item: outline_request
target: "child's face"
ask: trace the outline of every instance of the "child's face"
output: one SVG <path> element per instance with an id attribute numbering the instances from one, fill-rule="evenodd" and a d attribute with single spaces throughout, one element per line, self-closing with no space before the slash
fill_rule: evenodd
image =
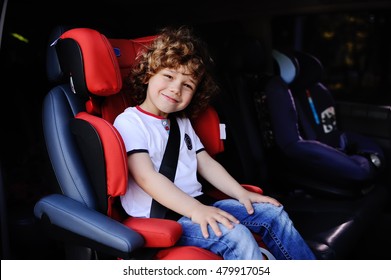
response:
<path id="1" fill-rule="evenodd" d="M 170 113 L 180 111 L 186 108 L 189 104 L 196 90 L 198 82 L 192 76 L 187 73 L 185 68 L 182 67 L 178 69 L 166 68 L 162 69 L 149 79 L 148 84 L 146 99 L 142 105 L 143 108 L 153 114 L 165 117 Z"/>

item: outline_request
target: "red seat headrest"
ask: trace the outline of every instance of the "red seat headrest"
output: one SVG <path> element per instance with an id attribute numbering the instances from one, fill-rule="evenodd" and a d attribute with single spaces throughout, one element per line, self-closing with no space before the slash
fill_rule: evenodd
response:
<path id="1" fill-rule="evenodd" d="M 136 39 L 109 39 L 110 42 L 113 48 L 119 64 L 119 67 L 121 72 L 122 78 L 126 78 L 128 76 L 131 69 L 135 61 L 141 50 L 145 49 L 157 36 L 149 36 Z"/>
<path id="2" fill-rule="evenodd" d="M 224 146 L 223 139 L 225 139 L 225 129 L 221 123 L 219 117 L 217 113 L 213 107 L 210 106 L 203 112 L 192 122 L 194 129 L 199 137 L 204 146 L 206 151 L 213 157 L 219 153 L 224 151 Z"/>
<path id="3" fill-rule="evenodd" d="M 55 44 L 61 68 L 71 79 L 75 93 L 88 95 L 91 94 L 99 96 L 109 96 L 118 93 L 122 87 L 122 79 L 117 59 L 114 52 L 113 48 L 107 38 L 102 34 L 95 30 L 87 28 L 76 28 L 67 31 L 61 35 Z"/>
<path id="4" fill-rule="evenodd" d="M 145 48 L 153 41 L 156 36 L 148 36 L 136 39 L 109 39 L 104 35 L 93 29 L 85 28 L 74 28 L 63 33 L 55 43 L 57 53 L 60 64 L 63 71 L 71 80 L 74 93 L 87 96 L 86 109 L 88 113 L 102 117 L 111 123 L 114 121 L 115 117 L 127 107 L 133 105 L 131 97 L 124 87 L 123 79 L 127 77 L 140 51 Z"/>

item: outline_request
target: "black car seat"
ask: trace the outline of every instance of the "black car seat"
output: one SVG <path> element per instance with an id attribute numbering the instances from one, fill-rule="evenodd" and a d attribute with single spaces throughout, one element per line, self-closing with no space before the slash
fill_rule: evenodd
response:
<path id="1" fill-rule="evenodd" d="M 305 186 L 307 190 L 313 190 L 345 196 L 350 196 L 366 194 L 372 189 L 383 169 L 385 158 L 380 146 L 366 136 L 351 132 L 338 130 L 335 102 L 330 92 L 321 82 L 323 68 L 319 60 L 313 56 L 303 52 L 296 51 L 291 55 L 273 49 L 273 56 L 275 60 L 276 71 L 286 83 L 272 81 L 267 87 L 265 93 L 267 97 L 271 123 L 276 147 L 274 161 L 278 174 L 274 177 L 281 178 L 281 174 L 285 174 L 284 180 L 299 185 Z"/>
<path id="2" fill-rule="evenodd" d="M 126 155 L 122 139 L 112 124 L 116 116 L 132 103 L 128 88 L 122 84 L 123 77 L 127 76 L 139 49 L 144 48 L 155 38 L 151 36 L 135 39 L 108 39 L 96 30 L 85 28 L 75 28 L 59 34 L 54 44 L 57 55 L 53 61 L 55 65 L 50 68 L 70 78 L 70 82 L 54 87 L 45 98 L 43 109 L 43 121 L 45 137 L 49 155 L 60 189 L 59 193 L 42 198 L 35 206 L 35 215 L 53 236 L 69 244 L 67 248 L 72 248 L 69 258 L 93 258 L 107 256 L 123 258 L 182 259 L 201 259 L 218 260 L 222 258 L 204 249 L 191 246 L 174 246 L 181 234 L 181 226 L 175 221 L 157 218 L 136 218 L 125 215 L 119 203 L 119 198 L 126 190 L 128 173 Z M 220 120 L 211 106 L 197 119 L 192 123 L 208 151 L 213 157 L 224 150 L 223 141 L 220 137 Z M 244 185 L 248 189 L 259 192 L 263 191 L 256 186 Z M 210 191 L 210 194 L 220 198 L 220 193 Z M 262 240 L 258 240 L 260 247 L 264 247 Z"/>
<path id="3" fill-rule="evenodd" d="M 286 82 L 282 80 L 281 76 L 273 73 L 273 63 L 272 48 L 268 49 L 261 41 L 251 38 L 238 36 L 225 42 L 222 49 L 218 75 L 223 91 L 215 105 L 221 117 L 230 129 L 226 132 L 237 136 L 233 151 L 230 146 L 226 147 L 224 154 L 240 154 L 243 160 L 237 160 L 235 164 L 242 164 L 242 169 L 249 167 L 241 180 L 249 183 L 258 185 L 281 201 L 298 229 L 319 259 L 341 259 L 348 258 L 350 253 L 359 245 L 360 240 L 370 229 L 382 212 L 386 201 L 386 189 L 381 186 L 376 186 L 366 196 L 336 196 L 323 193 L 314 196 L 301 191 L 302 187 L 284 180 L 284 185 L 277 183 L 271 178 L 278 175 L 282 179 L 287 179 L 284 173 L 280 172 L 284 161 L 278 161 L 275 165 L 270 162 L 279 156 L 274 151 L 275 137 L 268 104 L 269 94 L 274 96 L 280 105 L 278 113 L 284 115 L 292 114 L 293 119 L 288 119 L 281 123 L 281 128 L 297 131 L 297 126 L 289 127 L 288 123 L 295 124 L 295 113 L 292 100 L 289 96 L 289 88 Z M 226 158 L 220 158 L 223 165 L 227 165 Z M 310 174 L 304 173 L 302 179 L 306 178 Z"/>

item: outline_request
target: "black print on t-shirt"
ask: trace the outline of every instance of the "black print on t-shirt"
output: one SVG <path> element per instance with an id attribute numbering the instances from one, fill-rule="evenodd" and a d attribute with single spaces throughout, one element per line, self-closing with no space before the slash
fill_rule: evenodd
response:
<path id="1" fill-rule="evenodd" d="M 192 150 L 193 147 L 192 146 L 191 138 L 185 133 L 185 135 L 184 140 L 186 145 L 188 149 L 188 150 Z"/>

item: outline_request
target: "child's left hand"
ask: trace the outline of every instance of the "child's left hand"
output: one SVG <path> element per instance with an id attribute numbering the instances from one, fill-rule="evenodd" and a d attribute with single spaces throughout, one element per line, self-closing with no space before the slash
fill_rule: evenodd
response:
<path id="1" fill-rule="evenodd" d="M 271 197 L 267 196 L 257 193 L 245 190 L 237 199 L 238 201 L 244 205 L 247 210 L 248 214 L 253 214 L 254 210 L 252 204 L 255 203 L 270 203 L 276 206 L 281 206 L 282 204 L 277 200 Z"/>

